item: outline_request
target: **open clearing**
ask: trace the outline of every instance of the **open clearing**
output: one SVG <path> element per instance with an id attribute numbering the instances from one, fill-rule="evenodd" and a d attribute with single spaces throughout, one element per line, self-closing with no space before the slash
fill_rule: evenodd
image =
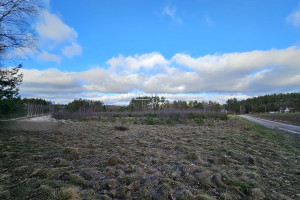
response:
<path id="1" fill-rule="evenodd" d="M 300 195 L 299 187 L 300 183 L 300 139 L 299 135 L 284 133 L 269 129 L 237 117 L 233 116 L 226 120 L 206 119 L 201 126 L 191 121 L 182 124 L 164 125 L 145 125 L 133 123 L 134 119 L 129 117 L 117 119 L 113 121 L 103 118 L 97 120 L 79 121 L 75 122 L 69 121 L 62 122 L 58 121 L 27 120 L 0 123 L 0 199 L 129 199 L 297 199 Z"/>

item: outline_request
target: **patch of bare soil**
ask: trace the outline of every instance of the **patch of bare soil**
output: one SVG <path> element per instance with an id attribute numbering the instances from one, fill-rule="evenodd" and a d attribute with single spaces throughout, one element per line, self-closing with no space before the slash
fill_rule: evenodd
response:
<path id="1" fill-rule="evenodd" d="M 299 136 L 285 134 L 264 128 L 242 119 L 232 117 L 227 121 L 207 119 L 200 125 L 188 120 L 185 124 L 159 125 L 143 125 L 134 123 L 130 118 L 118 119 L 113 122 L 104 119 L 75 122 L 69 121 L 63 122 L 20 122 L 0 123 L 0 199 L 295 199 L 299 198 L 300 162 L 300 147 Z"/>
<path id="2" fill-rule="evenodd" d="M 260 118 L 275 121 L 290 124 L 296 125 L 300 126 L 300 112 L 295 112 L 297 113 L 277 113 L 271 114 L 267 113 L 259 114 L 251 114 L 251 116 Z"/>

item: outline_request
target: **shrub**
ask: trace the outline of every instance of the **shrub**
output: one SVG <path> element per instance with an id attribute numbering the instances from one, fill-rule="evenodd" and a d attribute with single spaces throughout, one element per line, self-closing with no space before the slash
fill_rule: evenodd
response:
<path id="1" fill-rule="evenodd" d="M 145 123 L 148 125 L 154 125 L 155 123 L 154 119 L 151 117 L 149 115 L 146 119 Z"/>
<path id="2" fill-rule="evenodd" d="M 166 121 L 166 122 L 168 125 L 172 125 L 173 123 L 172 119 L 169 117 L 168 117 Z"/>
<path id="3" fill-rule="evenodd" d="M 203 125 L 204 124 L 204 120 L 201 118 L 195 118 L 194 121 L 199 125 Z"/>

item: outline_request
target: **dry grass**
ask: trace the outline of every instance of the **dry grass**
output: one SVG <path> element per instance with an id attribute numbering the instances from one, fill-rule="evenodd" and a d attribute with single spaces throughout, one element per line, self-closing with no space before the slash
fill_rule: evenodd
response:
<path id="1" fill-rule="evenodd" d="M 66 187 L 68 188 L 63 188 L 57 191 L 55 191 L 54 190 L 53 195 L 51 199 L 54 200 L 81 200 L 81 198 L 78 193 L 79 189 L 74 187 Z"/>
<path id="2" fill-rule="evenodd" d="M 0 199 L 172 199 L 295 199 L 299 198 L 300 163 L 299 159 L 300 151 L 299 136 L 281 133 L 261 127 L 245 120 L 233 117 L 226 121 L 211 119 L 203 119 L 200 124 L 189 118 L 184 124 L 160 125 L 145 125 L 134 123 L 135 119 L 127 117 L 125 124 L 123 119 L 117 119 L 113 122 L 104 118 L 100 121 L 92 120 L 81 122 L 64 122 L 37 124 L 30 122 L 17 122 L 1 124 L 0 139 Z M 120 124 L 128 129 L 125 131 L 114 130 Z"/>

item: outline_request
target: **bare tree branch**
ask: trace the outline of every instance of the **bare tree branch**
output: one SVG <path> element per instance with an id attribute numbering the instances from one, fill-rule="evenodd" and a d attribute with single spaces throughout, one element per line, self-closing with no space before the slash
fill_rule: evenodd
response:
<path id="1" fill-rule="evenodd" d="M 1 63 L 6 59 L 8 54 L 12 54 L 18 49 L 27 48 L 34 51 L 37 47 L 37 40 L 35 36 L 35 32 L 31 26 L 31 22 L 33 17 L 37 15 L 41 8 L 39 4 L 38 0 L 1 0 L 0 7 L 0 66 L 2 65 Z"/>
<path id="2" fill-rule="evenodd" d="M 18 92 L 19 90 L 17 86 L 22 83 L 23 74 L 18 72 L 22 66 L 22 65 L 12 68 L 3 68 L 3 61 L 7 59 L 6 56 L 10 54 L 13 54 L 20 50 L 24 50 L 29 49 L 33 51 L 36 49 L 36 43 L 35 32 L 31 26 L 32 18 L 36 16 L 41 8 L 38 3 L 38 0 L 0 0 L 0 100 L 13 98 L 18 97 Z"/>

